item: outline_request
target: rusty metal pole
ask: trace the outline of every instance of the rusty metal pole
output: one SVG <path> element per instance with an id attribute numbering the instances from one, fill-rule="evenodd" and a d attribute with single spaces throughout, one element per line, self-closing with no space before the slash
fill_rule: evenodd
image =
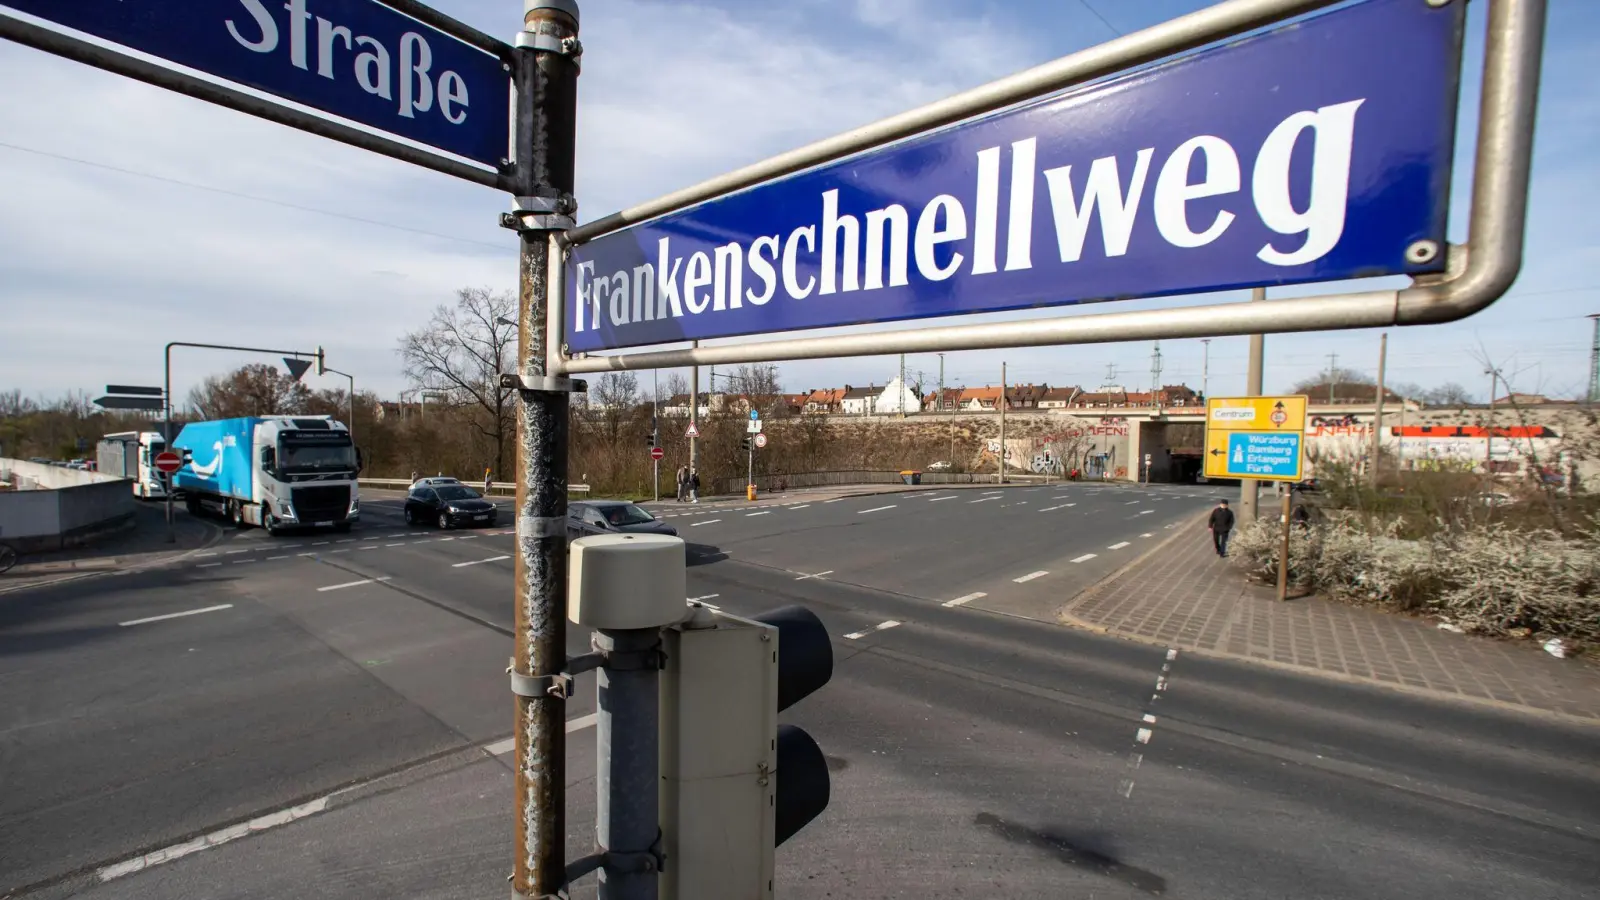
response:
<path id="1" fill-rule="evenodd" d="M 1281 501 L 1281 546 L 1276 588 L 1276 597 L 1279 602 L 1286 600 L 1288 579 L 1290 546 L 1290 524 L 1292 508 L 1292 483 L 1283 483 L 1284 490 Z"/>
<path id="2" fill-rule="evenodd" d="M 520 236 L 517 366 L 509 381 L 517 389 L 518 439 L 516 490 L 515 628 L 512 685 L 515 698 L 515 858 L 512 879 L 514 900 L 542 900 L 565 894 L 565 700 L 556 686 L 566 665 L 567 513 L 569 394 L 577 385 L 550 376 L 547 354 L 552 346 L 549 320 L 551 277 L 553 234 L 573 227 L 576 88 L 579 66 L 577 0 L 524 0 L 524 31 L 517 37 L 512 70 L 515 86 L 514 155 L 511 172 L 514 212 L 502 220 Z"/>

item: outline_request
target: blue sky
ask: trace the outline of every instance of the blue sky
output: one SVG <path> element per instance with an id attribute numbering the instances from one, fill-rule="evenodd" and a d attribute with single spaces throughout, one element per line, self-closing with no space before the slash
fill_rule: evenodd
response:
<path id="1" fill-rule="evenodd" d="M 404 387 L 394 343 L 460 286 L 513 287 L 514 241 L 495 222 L 507 199 L 494 192 L 18 47 L 0 43 L 0 78 L 13 88 L 0 101 L 0 388 L 50 395 L 69 389 L 97 391 L 107 382 L 160 383 L 161 345 L 171 339 L 328 350 L 330 363 L 390 398 Z M 584 6 L 578 183 L 582 219 L 593 218 L 805 143 L 1107 40 L 1208 5 L 1197 0 L 1092 0 L 1094 12 L 1076 0 L 824 0 L 784 3 L 593 0 Z M 1552 0 L 1524 269 L 1512 291 L 1491 309 L 1459 324 L 1391 330 L 1389 378 L 1429 386 L 1456 380 L 1478 395 L 1488 390 L 1482 357 L 1514 373 L 1517 389 L 1574 395 L 1586 385 L 1592 313 L 1600 312 L 1600 237 L 1591 212 L 1600 194 L 1600 92 L 1591 71 L 1600 43 L 1600 2 Z M 997 382 L 1002 359 L 1014 380 L 1095 386 L 1115 364 L 1118 381 L 1134 389 L 1150 382 L 1150 343 L 956 353 L 946 356 L 947 383 Z M 1374 370 L 1378 333 L 1359 331 L 1267 338 L 1267 388 L 1281 389 L 1329 364 Z M 884 381 L 898 369 L 890 357 L 783 364 L 783 382 L 791 389 Z M 493 34 L 512 35 L 522 6 L 510 0 L 438 0 L 437 7 Z M 1218 395 L 1243 389 L 1246 339 L 1219 337 L 1210 343 L 1210 389 Z M 226 353 L 180 352 L 174 374 L 177 390 L 253 358 Z M 1201 383 L 1200 341 L 1163 342 L 1163 382 Z M 1483 26 L 1481 1 L 1471 14 L 1462 129 L 1471 135 Z M 1455 176 L 1452 240 L 1462 240 L 1468 166 L 1465 145 Z M 1123 308 L 1151 308 L 1235 298 L 1225 295 L 1122 304 Z M 909 357 L 908 370 L 937 374 L 936 356 Z"/>

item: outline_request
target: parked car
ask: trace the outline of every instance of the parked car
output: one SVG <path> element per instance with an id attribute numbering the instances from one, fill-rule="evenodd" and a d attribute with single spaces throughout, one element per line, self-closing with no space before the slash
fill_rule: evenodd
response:
<path id="1" fill-rule="evenodd" d="M 642 508 L 630 502 L 597 500 L 568 503 L 568 534 L 570 539 L 599 534 L 644 533 L 677 536 L 678 532 L 676 528 L 658 519 Z"/>
<path id="2" fill-rule="evenodd" d="M 951 461 L 937 461 L 927 465 L 925 469 L 932 472 L 949 471 L 952 467 Z"/>
<path id="3" fill-rule="evenodd" d="M 497 524 L 498 513 L 495 505 L 476 491 L 459 483 L 442 483 L 415 487 L 408 494 L 404 508 L 404 520 L 409 525 L 431 522 L 444 529 L 473 525 L 490 526 Z"/>
<path id="4" fill-rule="evenodd" d="M 413 482 L 410 489 L 414 489 L 418 487 L 449 484 L 459 484 L 461 483 L 457 478 L 445 476 L 434 476 L 420 478 Z"/>

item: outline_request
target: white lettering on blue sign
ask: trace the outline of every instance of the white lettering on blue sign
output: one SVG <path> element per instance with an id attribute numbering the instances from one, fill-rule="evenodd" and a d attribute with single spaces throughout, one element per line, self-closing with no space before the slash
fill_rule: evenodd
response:
<path id="1" fill-rule="evenodd" d="M 288 33 L 286 64 L 305 71 L 315 70 L 321 77 L 337 81 L 339 72 L 347 72 L 365 92 L 393 102 L 398 87 L 397 116 L 408 119 L 433 111 L 436 97 L 438 113 L 448 122 L 456 126 L 466 122 L 469 99 L 465 79 L 450 69 L 433 76 L 433 50 L 424 34 L 407 30 L 398 40 L 397 59 L 381 41 L 367 35 L 354 35 L 351 28 L 312 14 L 307 0 L 290 0 L 282 5 L 287 14 L 283 27 Z M 250 17 L 248 22 L 226 19 L 227 33 L 242 47 L 260 54 L 274 54 L 281 48 L 281 26 L 261 0 L 238 0 Z M 311 44 L 310 21 L 316 19 L 315 44 Z"/>
<path id="2" fill-rule="evenodd" d="M 1299 467 L 1302 435 L 1293 433 L 1278 434 L 1270 433 L 1236 433 L 1229 436 L 1230 450 L 1229 473 L 1245 475 L 1290 476 L 1297 474 Z"/>
<path id="3" fill-rule="evenodd" d="M 1254 251 L 1257 258 L 1273 266 L 1297 266 L 1316 261 L 1333 249 L 1343 233 L 1352 151 L 1362 97 L 1288 115 L 1249 153 L 1249 193 L 1200 222 L 1191 221 L 1188 206 L 1194 200 L 1237 194 L 1244 189 L 1239 151 L 1228 140 L 1210 134 L 1189 138 L 1161 160 L 1146 202 L 1156 150 L 1148 147 L 1121 158 L 1115 154 L 1036 172 L 1036 138 L 978 151 L 971 207 L 950 193 L 933 196 L 915 214 L 899 203 L 855 212 L 842 210 L 837 188 L 819 195 L 818 221 L 781 232 L 681 256 L 673 254 L 670 236 L 658 239 L 656 261 L 612 272 L 596 272 L 594 259 L 577 264 L 572 331 L 599 330 L 603 315 L 613 327 L 670 317 L 713 315 L 750 305 L 876 290 L 920 281 L 943 282 L 963 269 L 975 276 L 999 272 L 1002 246 L 1006 272 L 1035 266 L 1034 201 L 1041 179 L 1054 233 L 1049 262 L 1069 266 L 1089 256 L 1117 257 L 1127 254 L 1140 216 L 1152 218 L 1156 236 L 1174 248 L 1198 248 L 1218 240 L 1240 215 L 1252 215 L 1284 240 L 1271 240 Z M 1311 158 L 1309 197 L 1291 198 L 1290 165 L 1297 146 Z M 999 215 L 1001 163 L 1010 160 L 1009 203 L 1002 241 Z M 799 268 L 814 261 L 819 274 L 799 281 Z"/>

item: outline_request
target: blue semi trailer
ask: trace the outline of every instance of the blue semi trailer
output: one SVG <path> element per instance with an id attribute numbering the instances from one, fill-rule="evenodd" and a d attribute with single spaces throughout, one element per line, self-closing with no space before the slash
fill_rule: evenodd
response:
<path id="1" fill-rule="evenodd" d="M 274 534 L 288 528 L 327 527 L 346 532 L 359 519 L 358 476 L 362 464 L 359 450 L 355 448 L 345 425 L 328 416 L 266 416 L 195 422 L 184 425 L 172 444 L 186 459 L 174 477 L 174 488 L 193 514 L 207 509 L 224 515 L 238 527 L 259 526 Z"/>

